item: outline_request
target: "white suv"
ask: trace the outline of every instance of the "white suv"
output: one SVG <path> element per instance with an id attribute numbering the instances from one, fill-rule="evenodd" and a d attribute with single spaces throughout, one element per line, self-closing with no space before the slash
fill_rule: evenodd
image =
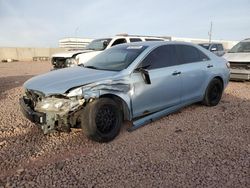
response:
<path id="1" fill-rule="evenodd" d="M 104 38 L 93 40 L 85 49 L 85 50 L 78 52 L 80 51 L 73 52 L 64 57 L 60 57 L 53 55 L 52 58 L 52 64 L 54 68 L 55 69 L 69 67 L 77 65 L 83 64 L 104 50 L 116 45 L 124 43 L 138 42 L 145 41 L 169 41 L 172 39 L 169 37 L 164 37 L 146 36 L 132 35 L 124 34 L 120 34 L 113 37 L 108 38 Z"/>

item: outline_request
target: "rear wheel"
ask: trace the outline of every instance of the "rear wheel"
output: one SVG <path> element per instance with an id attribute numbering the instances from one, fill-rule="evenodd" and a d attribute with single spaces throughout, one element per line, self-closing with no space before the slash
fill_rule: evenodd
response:
<path id="1" fill-rule="evenodd" d="M 119 133 L 122 123 L 122 113 L 118 106 L 116 102 L 111 99 L 107 98 L 101 98 L 89 103 L 88 103 L 84 109 L 82 117 L 81 124 L 82 128 L 87 136 L 92 139 L 99 142 L 107 142 L 113 140 Z"/>
<path id="2" fill-rule="evenodd" d="M 219 102 L 222 96 L 223 90 L 223 86 L 222 81 L 217 78 L 213 78 L 215 79 L 212 79 L 207 88 L 206 91 L 203 101 L 204 104 L 208 106 L 216 106 Z"/>

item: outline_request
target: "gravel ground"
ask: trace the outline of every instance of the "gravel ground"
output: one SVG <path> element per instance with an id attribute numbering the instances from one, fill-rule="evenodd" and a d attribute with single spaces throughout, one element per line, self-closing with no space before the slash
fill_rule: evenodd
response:
<path id="1" fill-rule="evenodd" d="M 48 135 L 43 135 L 39 128 L 24 118 L 19 110 L 18 98 L 22 96 L 22 83 L 33 75 L 48 71 L 52 68 L 48 62 L 17 62 L 13 63 L 0 63 L 0 187 L 250 187 L 250 83 L 230 82 L 219 105 L 210 108 L 197 104 L 184 108 L 179 112 L 165 117 L 131 133 L 125 130 L 131 124 L 126 121 L 120 134 L 114 141 L 104 144 L 94 142 L 83 136 L 80 129 L 75 129 L 68 133 L 56 133 Z"/>

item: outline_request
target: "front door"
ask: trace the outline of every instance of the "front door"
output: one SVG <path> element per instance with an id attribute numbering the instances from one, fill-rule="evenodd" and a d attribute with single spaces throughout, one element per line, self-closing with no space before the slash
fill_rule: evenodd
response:
<path id="1" fill-rule="evenodd" d="M 176 105 L 180 103 L 181 95 L 181 81 L 179 72 L 178 67 L 178 62 L 176 58 L 174 45 L 165 45 L 159 47 L 155 49 L 150 53 L 147 56 L 139 66 L 142 67 L 147 68 L 150 78 L 152 84 L 146 84 L 142 77 L 142 73 L 135 71 L 131 75 L 131 79 L 133 83 L 134 90 L 131 94 L 132 101 L 133 117 L 137 117 L 161 110 L 168 107 Z"/>

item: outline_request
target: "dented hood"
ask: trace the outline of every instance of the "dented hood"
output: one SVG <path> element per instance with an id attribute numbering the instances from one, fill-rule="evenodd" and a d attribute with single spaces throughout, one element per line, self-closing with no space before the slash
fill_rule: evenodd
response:
<path id="1" fill-rule="evenodd" d="M 33 77 L 24 83 L 24 87 L 27 89 L 31 90 L 35 90 L 41 92 L 46 95 L 57 94 L 63 94 L 70 89 L 78 86 L 85 85 L 90 83 L 108 79 L 118 73 L 117 72 L 111 71 L 98 70 L 80 67 L 74 67 L 72 68 L 66 68 L 54 71 L 48 72 L 48 73 Z"/>

